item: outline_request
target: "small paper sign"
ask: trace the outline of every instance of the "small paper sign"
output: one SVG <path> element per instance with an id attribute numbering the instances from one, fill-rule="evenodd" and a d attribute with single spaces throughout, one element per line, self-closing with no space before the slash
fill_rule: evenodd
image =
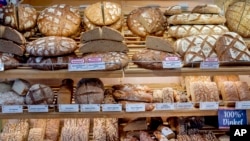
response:
<path id="1" fill-rule="evenodd" d="M 250 109 L 250 101 L 236 101 L 235 105 L 235 109 Z"/>
<path id="2" fill-rule="evenodd" d="M 156 103 L 155 106 L 155 110 L 174 110 L 175 108 L 175 104 L 173 103 Z"/>
<path id="3" fill-rule="evenodd" d="M 185 102 L 183 103 L 176 103 L 175 108 L 178 109 L 193 109 L 193 103 L 189 102 Z"/>
<path id="4" fill-rule="evenodd" d="M 111 112 L 118 112 L 122 111 L 122 105 L 120 104 L 102 104 L 102 111 L 106 112 L 110 111 Z"/>
<path id="5" fill-rule="evenodd" d="M 28 112 L 48 112 L 48 105 L 28 105 Z"/>
<path id="6" fill-rule="evenodd" d="M 23 113 L 23 106 L 21 105 L 3 105 L 2 108 L 2 113 Z"/>
<path id="7" fill-rule="evenodd" d="M 218 69 L 219 67 L 219 63 L 218 58 L 214 57 L 215 58 L 207 58 L 202 62 L 200 64 L 200 68 L 203 69 Z"/>
<path id="8" fill-rule="evenodd" d="M 200 102 L 199 108 L 201 109 L 199 110 L 215 110 L 219 108 L 219 103 L 217 102 Z"/>
<path id="9" fill-rule="evenodd" d="M 145 111 L 145 104 L 143 103 L 138 103 L 136 104 L 126 104 L 126 112 L 140 112 Z"/>
<path id="10" fill-rule="evenodd" d="M 4 71 L 4 63 L 2 63 L 1 59 L 0 61 L 0 71 Z"/>
<path id="11" fill-rule="evenodd" d="M 59 112 L 79 112 L 79 105 L 77 104 L 59 104 Z"/>
<path id="12" fill-rule="evenodd" d="M 72 59 L 69 64 L 68 66 L 68 70 L 71 71 L 82 71 L 97 70 L 104 70 L 106 68 L 105 63 L 105 62 L 100 61 L 103 59 L 95 58 L 88 58 L 87 61 L 84 61 L 84 59 Z"/>
<path id="13" fill-rule="evenodd" d="M 178 57 L 167 57 L 166 56 L 165 61 L 162 61 L 163 67 L 164 68 L 181 68 L 182 67 L 182 63 Z"/>
<path id="14" fill-rule="evenodd" d="M 80 110 L 82 112 L 100 112 L 100 104 L 81 104 L 80 107 L 81 107 Z"/>

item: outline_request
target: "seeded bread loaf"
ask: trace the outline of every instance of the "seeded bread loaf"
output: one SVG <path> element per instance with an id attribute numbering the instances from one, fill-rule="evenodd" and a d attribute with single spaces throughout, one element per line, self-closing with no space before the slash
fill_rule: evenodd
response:
<path id="1" fill-rule="evenodd" d="M 221 88 L 222 99 L 225 101 L 239 101 L 239 97 L 238 95 L 237 88 L 233 81 L 226 81 L 222 83 Z"/>
<path id="2" fill-rule="evenodd" d="M 237 81 L 233 82 L 235 83 L 237 90 L 239 98 L 239 100 L 244 101 L 249 101 L 250 99 L 250 93 L 249 88 L 247 82 Z"/>

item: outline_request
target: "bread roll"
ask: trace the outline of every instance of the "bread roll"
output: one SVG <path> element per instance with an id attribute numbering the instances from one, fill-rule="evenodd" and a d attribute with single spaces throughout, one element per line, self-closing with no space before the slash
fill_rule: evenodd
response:
<path id="1" fill-rule="evenodd" d="M 216 14 L 206 14 L 190 13 L 184 13 L 182 14 L 174 15 L 168 18 L 168 24 L 173 25 L 189 24 L 193 25 L 194 24 L 224 24 L 226 22 L 226 18 L 223 16 Z"/>
<path id="2" fill-rule="evenodd" d="M 76 103 L 81 104 L 101 104 L 103 102 L 104 96 L 104 85 L 100 79 L 96 78 L 83 78 L 78 82 L 75 94 L 75 99 Z"/>
<path id="3" fill-rule="evenodd" d="M 151 36 L 147 36 L 146 39 L 146 44 L 145 42 L 146 48 L 151 49 L 162 51 L 164 51 L 172 53 L 174 52 L 174 48 L 172 42 L 169 41 L 163 38 L 159 37 Z"/>
<path id="4" fill-rule="evenodd" d="M 199 35 L 220 35 L 224 33 L 229 31 L 227 27 L 223 25 L 176 25 L 174 26 L 170 26 L 168 30 L 168 33 L 170 36 L 179 39 L 177 38 L 182 38 L 190 36 Z"/>
<path id="5" fill-rule="evenodd" d="M 250 16 L 249 18 L 250 10 L 250 3 L 248 2 L 239 2 L 239 1 L 232 4 L 228 7 L 226 11 L 225 16 L 227 20 L 227 22 L 226 23 L 230 31 L 236 32 L 243 37 L 250 37 L 250 29 L 249 24 Z"/>
<path id="6" fill-rule="evenodd" d="M 220 14 L 222 11 L 217 5 L 213 4 L 202 4 L 204 5 L 199 5 L 195 6 L 192 10 L 192 13 L 208 14 Z"/>
<path id="7" fill-rule="evenodd" d="M 247 82 L 236 81 L 233 83 L 235 83 L 237 90 L 240 102 L 241 101 L 249 101 L 250 99 L 250 93 L 249 88 Z"/>
<path id="8" fill-rule="evenodd" d="M 222 83 L 221 91 L 222 97 L 224 101 L 239 101 L 239 97 L 238 95 L 237 88 L 233 81 L 226 81 Z"/>
<path id="9" fill-rule="evenodd" d="M 47 36 L 49 37 L 43 37 L 35 40 L 28 43 L 26 47 L 26 52 L 34 56 L 41 56 L 48 57 L 64 55 L 74 52 L 77 48 L 77 44 L 76 43 L 73 39 L 65 37 L 51 36 Z"/>

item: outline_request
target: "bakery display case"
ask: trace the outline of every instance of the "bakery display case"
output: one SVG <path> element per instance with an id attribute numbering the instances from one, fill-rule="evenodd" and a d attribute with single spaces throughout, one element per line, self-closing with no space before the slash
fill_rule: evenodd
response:
<path id="1" fill-rule="evenodd" d="M 26 127 L 27 121 L 33 126 L 29 133 L 38 135 L 42 139 L 38 134 L 46 132 L 37 128 L 34 120 L 41 122 L 39 127 L 53 126 L 48 124 L 54 123 L 58 127 L 60 123 L 54 119 L 65 120 L 60 133 L 67 135 L 71 133 L 70 126 L 74 125 L 74 135 L 79 130 L 86 131 L 78 140 L 89 140 L 85 138 L 91 133 L 91 138 L 103 140 L 119 140 L 116 136 L 125 136 L 123 132 L 119 134 L 118 129 L 125 131 L 140 130 L 140 132 L 129 136 L 140 136 L 140 140 L 147 140 L 148 133 L 141 131 L 149 128 L 156 129 L 152 123 L 160 122 L 157 132 L 149 133 L 159 140 L 164 139 L 162 134 L 168 132 L 164 136 L 171 140 L 176 137 L 185 139 L 183 132 L 194 124 L 194 130 L 189 130 L 190 134 L 197 133 L 214 139 L 214 134 L 210 134 L 210 122 L 208 129 L 200 130 L 195 130 L 213 118 L 218 121 L 219 112 L 225 110 L 244 110 L 248 124 L 250 120 L 249 104 L 250 96 L 248 75 L 250 70 L 249 63 L 250 59 L 248 27 L 243 24 L 248 23 L 241 17 L 249 15 L 248 4 L 242 5 L 243 2 L 234 6 L 236 10 L 244 8 L 245 14 L 234 13 L 229 5 L 238 0 L 212 0 L 192 1 L 172 0 L 142 1 L 125 0 L 99 1 L 76 0 L 72 1 L 62 0 L 49 0 L 39 1 L 23 0 L 20 7 L 16 8 L 18 18 L 12 15 L 11 5 L 8 9 L 0 10 L 0 22 L 4 23 L 0 28 L 1 45 L 0 51 L 4 53 L 10 41 L 14 49 L 9 52 L 20 57 L 15 60 L 9 56 L 0 55 L 0 59 L 10 57 L 11 63 L 2 64 L 6 70 L 0 71 L 1 84 L 13 90 L 19 94 L 14 103 L 10 100 L 1 106 L 2 110 L 0 116 L 5 126 L 9 126 L 16 122 Z M 93 69 L 86 68 L 82 69 L 82 62 L 90 64 L 94 62 Z M 217 129 L 217 125 L 212 130 L 226 135 L 228 129 Z M 9 16 L 18 20 L 17 24 L 8 23 Z M 76 139 L 61 136 L 61 140 L 77 140 Z M 229 24 L 225 23 L 229 19 L 234 22 Z M 56 127 L 54 136 L 59 132 Z M 229 15 L 238 15 L 239 19 Z M 3 132 L 9 129 L 3 127 Z M 16 96 L 13 92 L 8 95 Z M 131 119 L 136 120 L 130 124 Z M 239 28 L 234 27 L 237 23 Z M 226 11 L 233 12 L 228 14 Z M 32 7 L 27 6 L 29 3 Z"/>

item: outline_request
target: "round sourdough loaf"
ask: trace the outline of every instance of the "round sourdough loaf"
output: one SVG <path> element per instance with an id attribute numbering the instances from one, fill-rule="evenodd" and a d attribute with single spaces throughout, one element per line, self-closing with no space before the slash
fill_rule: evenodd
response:
<path id="1" fill-rule="evenodd" d="M 165 23 L 165 18 L 163 14 L 159 8 L 155 7 L 140 7 L 142 8 L 133 9 L 135 10 L 131 11 L 127 18 L 127 25 L 133 34 L 143 37 L 145 37 L 148 35 L 156 35 L 160 36 L 163 35 Z"/>
<path id="2" fill-rule="evenodd" d="M 98 78 L 83 78 L 78 82 L 75 94 L 75 99 L 76 103 L 81 104 L 101 104 L 103 102 L 104 98 L 104 85 L 102 81 Z"/>
<path id="3" fill-rule="evenodd" d="M 54 97 L 54 93 L 52 89 L 48 86 L 43 84 L 36 84 L 32 85 L 29 89 L 29 91 L 28 91 L 26 96 L 25 99 L 26 104 L 53 104 Z"/>
<path id="4" fill-rule="evenodd" d="M 48 57 L 64 55 L 72 53 L 77 49 L 77 44 L 73 39 L 65 37 L 53 36 L 47 36 L 49 37 L 45 37 L 39 38 L 36 40 L 29 42 L 26 46 L 26 52 L 33 56 L 41 56 Z"/>
<path id="5" fill-rule="evenodd" d="M 153 69 L 151 70 L 159 69 L 163 69 L 163 66 L 162 61 L 165 61 L 166 59 L 166 57 L 178 57 L 179 59 L 179 55 L 162 51 L 160 51 L 149 49 L 144 49 L 135 53 L 132 57 L 132 61 L 137 65 L 140 67 L 148 69 Z"/>
<path id="6" fill-rule="evenodd" d="M 250 37 L 250 28 L 249 24 L 250 18 L 250 3 L 248 2 L 236 2 L 229 6 L 226 12 L 225 16 L 227 20 L 226 24 L 228 27 L 230 31 L 236 32 L 242 36 L 243 37 Z"/>
<path id="7" fill-rule="evenodd" d="M 69 5 L 63 4 L 56 4 L 58 5 L 54 5 L 43 10 L 39 15 L 37 21 L 38 27 L 40 32 L 45 35 L 48 36 L 64 36 L 68 37 L 74 35 L 79 29 L 79 27 L 81 23 L 81 19 L 79 10 Z"/>

